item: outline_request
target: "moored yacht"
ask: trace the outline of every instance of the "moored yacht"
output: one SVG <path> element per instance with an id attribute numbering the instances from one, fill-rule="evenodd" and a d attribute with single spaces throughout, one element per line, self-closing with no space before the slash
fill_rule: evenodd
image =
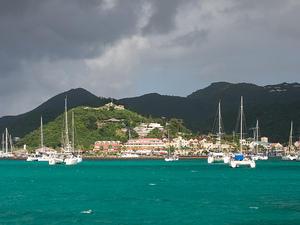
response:
<path id="1" fill-rule="evenodd" d="M 250 166 L 251 168 L 255 168 L 256 166 L 255 160 L 252 159 L 244 156 L 243 153 L 243 141 L 242 143 L 243 137 L 243 115 L 244 117 L 243 108 L 243 98 L 241 95 L 240 117 L 240 154 L 236 154 L 230 161 L 230 167 L 235 168 L 242 166 Z"/>
<path id="2" fill-rule="evenodd" d="M 169 133 L 169 129 L 168 132 L 168 141 L 169 145 L 168 154 L 165 158 L 164 160 L 167 162 L 174 161 L 178 161 L 179 159 L 179 157 L 174 153 L 172 156 L 171 151 L 170 138 Z"/>
<path id="3" fill-rule="evenodd" d="M 209 153 L 207 161 L 209 164 L 214 163 L 219 163 L 217 162 L 224 163 L 229 163 L 230 159 L 229 154 L 227 153 L 222 152 L 222 142 L 221 144 L 222 138 L 222 125 L 221 108 L 221 103 L 219 100 L 218 109 L 218 133 L 217 131 L 218 140 L 217 138 L 218 142 L 219 148 L 217 152 L 211 152 Z"/>
<path id="4" fill-rule="evenodd" d="M 66 165 L 76 165 L 78 162 L 77 156 L 76 158 L 74 155 L 70 155 L 72 156 L 66 158 L 64 161 Z"/>
<path id="5" fill-rule="evenodd" d="M 38 161 L 38 155 L 34 154 L 30 154 L 30 156 L 29 154 L 26 160 L 27 161 L 29 162 L 34 161 Z"/>
<path id="6" fill-rule="evenodd" d="M 255 154 L 253 154 L 251 155 L 251 159 L 256 160 L 268 160 L 268 158 L 267 153 L 265 156 L 263 153 L 259 153 L 259 144 L 258 140 L 259 136 L 259 128 L 258 119 L 256 122 L 255 134 L 256 144 L 255 150 L 256 150 Z"/>
<path id="7" fill-rule="evenodd" d="M 76 157 L 74 153 L 75 146 L 75 142 L 74 135 L 75 137 L 74 126 L 74 113 L 72 110 L 72 142 L 70 145 L 68 130 L 68 126 L 67 107 L 67 96 L 65 99 L 65 134 L 64 145 L 64 149 L 62 149 L 66 156 L 65 160 L 64 158 L 64 163 L 67 165 L 75 165 L 82 161 L 82 157 L 78 154 Z"/>
<path id="8" fill-rule="evenodd" d="M 55 155 L 51 155 L 49 159 L 49 165 L 51 165 L 62 164 L 64 161 L 63 156 L 57 155 L 59 154 L 53 154 Z"/>
<path id="9" fill-rule="evenodd" d="M 268 160 L 268 156 L 261 153 L 257 153 L 259 154 L 253 155 L 250 157 L 254 160 Z"/>
<path id="10" fill-rule="evenodd" d="M 291 121 L 290 131 L 289 142 L 288 148 L 288 152 L 285 151 L 285 155 L 283 157 L 282 155 L 282 160 L 286 161 L 290 161 L 297 160 L 298 156 L 294 154 L 291 154 L 291 150 L 293 142 L 293 121 Z"/>

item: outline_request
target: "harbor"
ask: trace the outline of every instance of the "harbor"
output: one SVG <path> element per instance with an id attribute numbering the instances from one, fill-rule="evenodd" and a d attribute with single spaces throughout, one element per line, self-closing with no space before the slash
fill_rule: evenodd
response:
<path id="1" fill-rule="evenodd" d="M 180 225 L 184 220 L 186 224 L 209 224 L 213 225 L 232 224 L 300 224 L 299 206 L 300 184 L 300 164 L 295 161 L 282 161 L 278 159 L 270 159 L 266 161 L 258 161 L 255 169 L 244 167 L 240 169 L 233 169 L 223 164 L 208 165 L 206 159 L 181 159 L 175 162 L 166 162 L 162 160 L 86 160 L 75 166 L 58 165 L 53 168 L 44 162 L 30 163 L 18 160 L 0 160 L 0 190 L 6 194 L 0 195 L 0 224 L 17 223 L 25 225 L 38 224 L 67 224 L 73 223 L 80 224 L 141 224 Z"/>

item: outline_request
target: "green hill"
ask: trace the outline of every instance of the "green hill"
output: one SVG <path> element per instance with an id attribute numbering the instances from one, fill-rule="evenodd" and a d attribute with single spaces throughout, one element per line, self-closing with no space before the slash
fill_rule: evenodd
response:
<path id="1" fill-rule="evenodd" d="M 133 128 L 141 123 L 146 122 L 146 123 L 155 122 L 163 123 L 162 119 L 147 118 L 136 113 L 125 109 L 123 110 L 119 110 L 111 108 L 101 107 L 96 108 L 81 106 L 68 111 L 68 127 L 71 132 L 71 119 L 72 111 L 74 112 L 75 130 L 75 144 L 79 147 L 85 149 L 91 149 L 95 141 L 100 140 L 119 140 L 125 143 L 128 139 L 128 131 L 122 130 L 122 128 L 130 128 L 132 137 L 137 137 L 137 135 L 134 131 Z M 64 122 L 64 114 L 60 114 L 54 121 L 50 122 L 43 126 L 44 132 L 44 142 L 46 146 L 58 149 L 61 147 L 62 133 L 64 130 L 63 126 Z M 25 144 L 30 148 L 34 149 L 40 146 L 40 127 L 28 134 L 18 142 L 19 147 Z M 180 121 L 173 119 L 168 122 L 171 136 L 177 136 L 179 132 L 188 134 L 191 132 L 185 128 Z M 155 136 L 155 131 L 150 134 L 151 137 Z M 106 120 L 110 119 L 117 119 L 112 122 Z"/>

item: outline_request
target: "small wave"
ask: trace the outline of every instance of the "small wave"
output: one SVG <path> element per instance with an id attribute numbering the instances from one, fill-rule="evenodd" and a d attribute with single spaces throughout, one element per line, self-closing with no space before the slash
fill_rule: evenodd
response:
<path id="1" fill-rule="evenodd" d="M 149 186 L 155 186 L 157 185 L 153 183 L 149 183 Z"/>
<path id="2" fill-rule="evenodd" d="M 190 171 L 193 173 L 199 172 L 200 171 L 192 170 Z"/>
<path id="3" fill-rule="evenodd" d="M 93 211 L 90 209 L 89 210 L 83 211 L 82 211 L 79 213 L 85 214 L 89 214 Z"/>
<path id="4" fill-rule="evenodd" d="M 259 207 L 251 206 L 248 208 L 253 209 L 259 209 Z"/>

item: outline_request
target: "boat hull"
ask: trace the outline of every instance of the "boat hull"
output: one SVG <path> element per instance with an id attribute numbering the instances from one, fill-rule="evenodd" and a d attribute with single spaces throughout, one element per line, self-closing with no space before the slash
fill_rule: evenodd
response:
<path id="1" fill-rule="evenodd" d="M 230 167 L 232 168 L 236 168 L 242 166 L 250 166 L 250 168 L 255 168 L 256 166 L 256 164 L 254 160 L 251 160 L 247 159 L 245 160 L 240 160 L 242 161 L 236 160 L 231 160 L 230 163 Z"/>
<path id="2" fill-rule="evenodd" d="M 65 160 L 65 164 L 68 165 L 76 165 L 78 163 L 77 158 L 68 158 L 66 159 Z"/>

